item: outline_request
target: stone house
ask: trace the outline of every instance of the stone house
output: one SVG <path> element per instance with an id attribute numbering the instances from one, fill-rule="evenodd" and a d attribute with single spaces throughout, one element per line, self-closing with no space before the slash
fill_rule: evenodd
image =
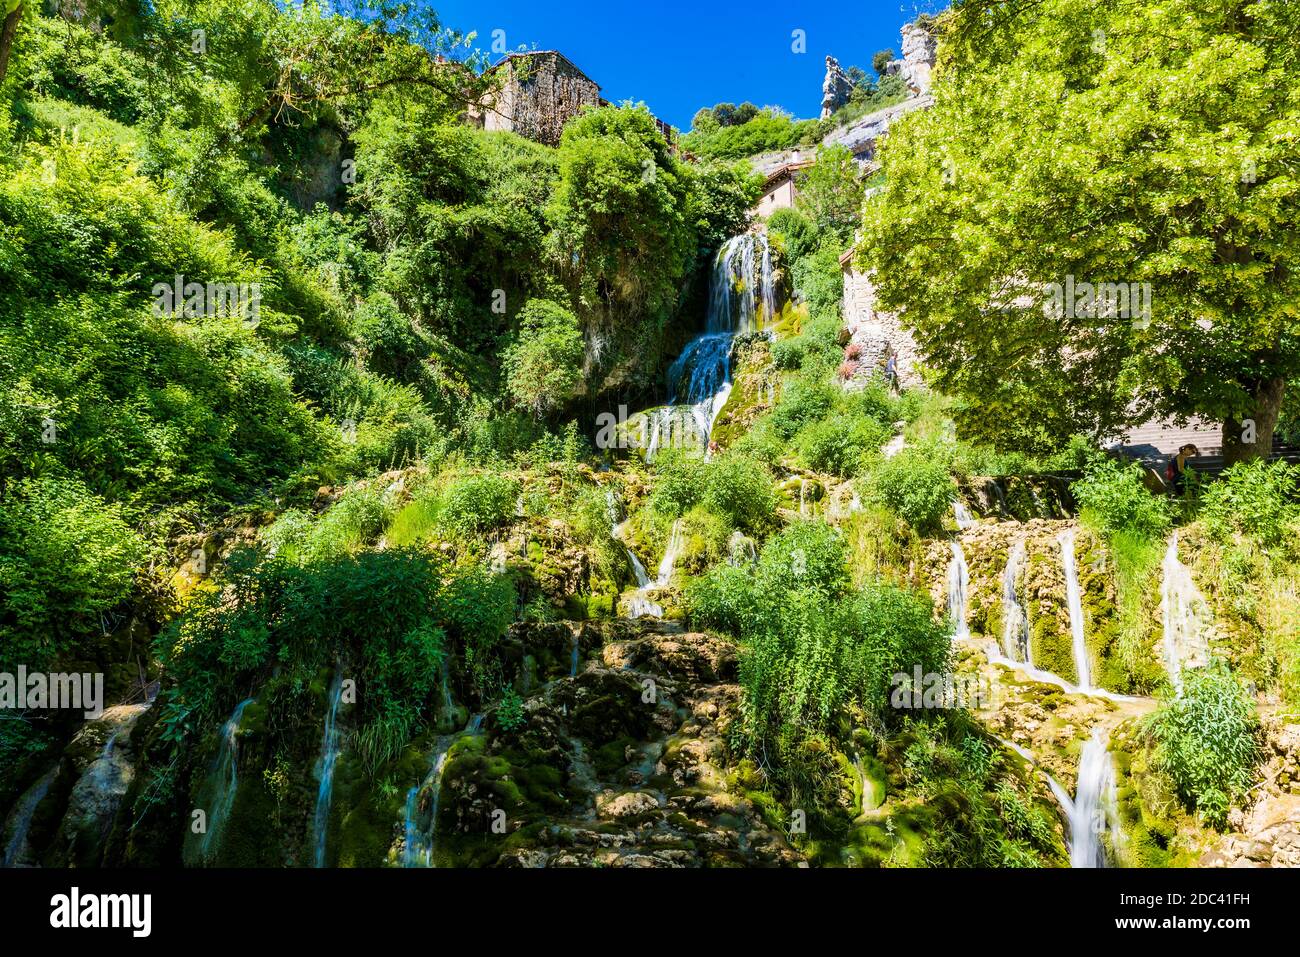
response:
<path id="1" fill-rule="evenodd" d="M 488 70 L 489 75 L 496 74 L 500 81 L 499 89 L 469 114 L 469 120 L 484 129 L 509 131 L 546 145 L 557 146 L 565 125 L 586 107 L 602 107 L 610 104 L 601 95 L 601 88 L 565 56 L 556 50 L 510 53 Z M 675 131 L 667 124 L 655 117 L 656 127 L 670 145 L 676 143 Z"/>
<path id="2" fill-rule="evenodd" d="M 850 248 L 839 259 L 844 281 L 842 315 L 849 334 L 849 343 L 857 347 L 858 370 L 853 378 L 862 378 L 882 374 L 886 355 L 891 351 L 895 356 L 900 384 L 909 387 L 920 384 L 918 347 L 911 333 L 902 323 L 897 314 L 877 310 L 875 290 L 868 275 L 855 270 L 853 262 L 854 249 Z"/>
<path id="3" fill-rule="evenodd" d="M 782 165 L 768 175 L 760 198 L 752 213 L 755 217 L 765 218 L 777 210 L 793 207 L 797 196 L 797 184 L 801 173 L 813 164 L 811 160 L 797 160 Z"/>

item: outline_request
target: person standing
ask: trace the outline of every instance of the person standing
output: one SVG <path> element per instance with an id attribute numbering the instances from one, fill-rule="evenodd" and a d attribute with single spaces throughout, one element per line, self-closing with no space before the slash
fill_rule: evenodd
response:
<path id="1" fill-rule="evenodd" d="M 1172 495 L 1181 495 L 1185 493 L 1186 487 L 1186 471 L 1189 461 L 1199 456 L 1199 449 L 1193 444 L 1185 444 L 1179 448 L 1177 454 L 1170 459 L 1166 467 L 1166 484 Z"/>

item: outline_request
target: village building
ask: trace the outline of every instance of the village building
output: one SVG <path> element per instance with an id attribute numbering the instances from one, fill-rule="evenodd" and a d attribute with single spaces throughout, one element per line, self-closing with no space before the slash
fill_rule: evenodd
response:
<path id="1" fill-rule="evenodd" d="M 510 53 L 487 71 L 499 80 L 499 88 L 469 114 L 470 121 L 489 131 L 508 131 L 547 145 L 558 145 L 565 125 L 585 108 L 606 106 L 610 103 L 601 96 L 601 87 L 560 52 L 552 50 Z M 655 118 L 656 127 L 670 145 L 676 143 L 676 133 L 671 126 Z"/>
<path id="2" fill-rule="evenodd" d="M 766 218 L 779 209 L 792 208 L 796 201 L 798 181 L 803 171 L 814 164 L 811 160 L 795 159 L 780 166 L 767 176 L 760 199 L 752 212 L 756 217 Z"/>

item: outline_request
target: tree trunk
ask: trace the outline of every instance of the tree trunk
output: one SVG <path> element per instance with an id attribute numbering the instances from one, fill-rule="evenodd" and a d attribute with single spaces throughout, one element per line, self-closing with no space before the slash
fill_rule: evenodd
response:
<path id="1" fill-rule="evenodd" d="M 21 2 L 4 20 L 3 27 L 0 31 L 0 84 L 3 84 L 6 74 L 11 50 L 17 27 L 23 11 L 23 5 Z"/>
<path id="2" fill-rule="evenodd" d="M 1250 415 L 1241 419 L 1230 417 L 1223 422 L 1223 455 L 1225 467 L 1268 456 L 1272 449 L 1273 434 L 1277 423 L 1285 387 L 1285 379 L 1278 377 L 1259 384 L 1254 395 L 1254 407 Z"/>

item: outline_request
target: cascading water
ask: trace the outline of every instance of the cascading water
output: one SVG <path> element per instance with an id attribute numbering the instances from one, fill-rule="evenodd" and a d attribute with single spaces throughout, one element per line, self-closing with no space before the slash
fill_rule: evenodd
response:
<path id="1" fill-rule="evenodd" d="M 1076 668 L 1078 689 L 1085 692 L 1091 690 L 1090 660 L 1086 641 L 1081 592 L 1076 570 L 1074 530 L 1070 529 L 1061 533 L 1057 540 L 1061 549 L 1067 596 L 1072 643 L 1073 662 Z"/>
<path id="2" fill-rule="evenodd" d="M 577 675 L 580 658 L 580 651 L 579 638 L 576 633 L 572 638 L 571 651 L 571 660 L 570 677 L 574 677 Z"/>
<path id="3" fill-rule="evenodd" d="M 955 624 L 954 639 L 970 639 L 970 633 L 966 618 L 967 611 L 969 576 L 968 568 L 960 541 L 953 541 L 951 548 L 952 555 L 948 568 L 947 593 L 948 611 Z"/>
<path id="4" fill-rule="evenodd" d="M 668 370 L 669 393 L 667 405 L 648 416 L 646 454 L 648 462 L 664 445 L 693 445 L 706 449 L 717 415 L 725 405 L 732 386 L 730 358 L 734 336 L 751 331 L 776 313 L 771 252 L 767 237 L 763 232 L 747 232 L 729 239 L 718 252 L 711 280 L 710 304 L 705 331 L 690 342 Z"/>
<path id="5" fill-rule="evenodd" d="M 670 586 L 676 559 L 684 544 L 684 536 L 682 520 L 678 519 L 672 526 L 669 541 L 663 557 L 658 567 L 655 587 L 662 589 Z"/>
<path id="6" fill-rule="evenodd" d="M 1208 661 L 1209 651 L 1205 630 L 1211 615 L 1209 607 L 1196 585 L 1188 568 L 1181 563 L 1178 554 L 1178 539 L 1176 531 L 1171 537 L 1162 565 L 1161 608 L 1163 628 L 1163 648 L 1166 668 L 1175 689 L 1181 689 L 1181 672 L 1186 667 L 1202 666 Z"/>
<path id="7" fill-rule="evenodd" d="M 1109 866 L 1107 847 L 1100 838 L 1109 832 L 1111 849 L 1119 850 L 1123 837 L 1119 822 L 1115 770 L 1109 753 L 1106 732 L 1098 726 L 1081 750 L 1076 791 L 1070 816 L 1070 846 L 1071 866 L 1075 868 L 1101 868 Z"/>
<path id="8" fill-rule="evenodd" d="M 967 505 L 958 498 L 953 504 L 955 521 L 959 530 L 965 530 L 976 524 L 975 520 L 972 515 Z"/>
<path id="9" fill-rule="evenodd" d="M 318 764 L 319 785 L 314 820 L 314 866 L 320 868 L 325 866 L 329 819 L 332 796 L 334 772 L 341 745 L 341 735 L 337 726 L 337 715 L 342 695 L 342 673 L 340 669 L 335 676 L 323 733 L 320 758 Z"/>
<path id="10" fill-rule="evenodd" d="M 462 737 L 479 733 L 484 715 L 476 714 L 471 717 L 465 729 L 457 734 L 438 737 L 430 757 L 430 770 L 422 782 L 407 791 L 404 813 L 404 845 L 401 861 L 403 868 L 432 867 L 442 776 L 451 746 Z M 420 799 L 426 792 L 428 797 L 423 803 Z"/>
<path id="11" fill-rule="evenodd" d="M 1003 651 L 1011 659 L 1026 663 L 1031 661 L 1029 646 L 1030 632 L 1027 616 L 1019 595 L 1018 579 L 1026 558 L 1026 544 L 1024 539 L 1018 539 L 1009 553 L 1003 577 Z"/>
<path id="12" fill-rule="evenodd" d="M 216 787 L 208 817 L 206 832 L 201 843 L 201 854 L 205 859 L 209 858 L 214 845 L 219 846 L 219 836 L 232 809 L 238 785 L 237 773 L 238 763 L 238 732 L 244 711 L 255 699 L 249 698 L 239 703 L 228 720 L 223 726 L 221 744 L 211 773 Z"/>
<path id="13" fill-rule="evenodd" d="M 52 767 L 24 793 L 12 811 L 6 825 L 4 833 L 8 836 L 3 852 L 0 856 L 0 867 L 7 868 L 22 864 L 28 852 L 27 839 L 31 824 L 37 808 L 45 797 L 58 772 L 58 764 Z"/>

